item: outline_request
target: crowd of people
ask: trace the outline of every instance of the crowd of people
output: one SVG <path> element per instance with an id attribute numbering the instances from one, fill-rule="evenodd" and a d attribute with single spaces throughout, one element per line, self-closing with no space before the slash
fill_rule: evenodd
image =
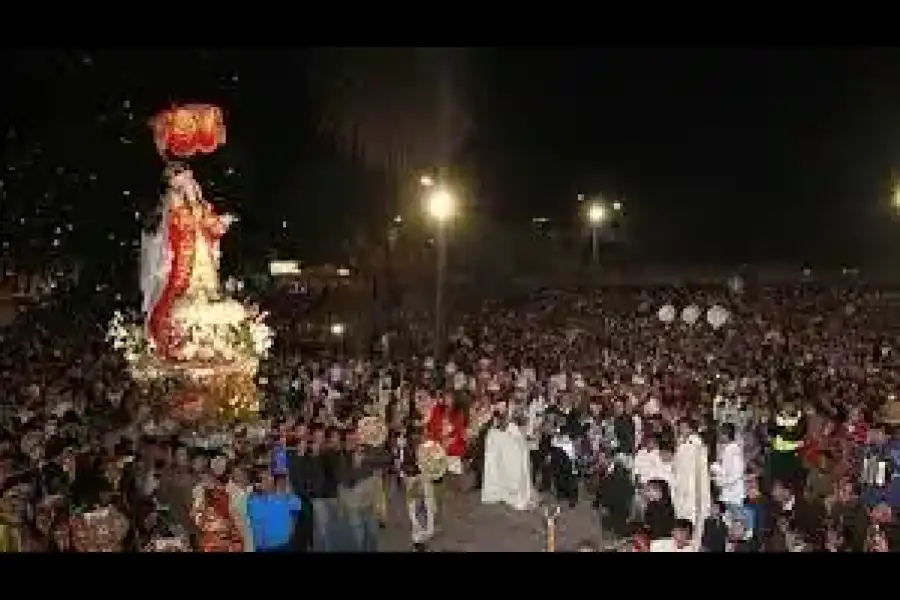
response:
<path id="1" fill-rule="evenodd" d="M 261 419 L 227 428 L 184 428 L 152 410 L 166 390 L 133 382 L 103 337 L 111 308 L 101 298 L 61 293 L 2 331 L 0 431 L 0 546 L 6 551 L 376 551 L 388 517 L 387 502 L 405 503 L 411 548 L 424 550 L 438 546 L 442 496 L 478 487 L 485 502 L 503 501 L 519 511 L 532 507 L 542 494 L 556 496 L 563 510 L 590 500 L 604 528 L 634 551 L 776 552 L 781 551 L 889 552 L 897 546 L 895 512 L 900 503 L 900 442 L 893 437 L 900 418 L 892 409 L 897 383 L 893 295 L 858 283 L 830 286 L 798 281 L 796 285 L 749 286 L 739 294 L 723 285 L 616 287 L 587 290 L 542 290 L 485 304 L 479 312 L 454 318 L 441 351 L 405 343 L 403 355 L 386 347 L 363 357 L 325 349 L 301 353 L 290 335 L 279 342 L 260 373 Z M 500 471 L 517 461 L 498 460 L 498 432 L 513 432 L 525 450 L 517 464 L 529 474 L 515 479 L 517 499 L 492 497 Z M 722 327 L 659 318 L 658 309 L 665 304 L 727 307 L 729 319 Z M 423 464 L 418 449 L 427 441 L 443 446 L 447 467 L 435 473 Z M 367 417 L 383 423 L 388 435 L 375 439 L 358 426 Z"/>

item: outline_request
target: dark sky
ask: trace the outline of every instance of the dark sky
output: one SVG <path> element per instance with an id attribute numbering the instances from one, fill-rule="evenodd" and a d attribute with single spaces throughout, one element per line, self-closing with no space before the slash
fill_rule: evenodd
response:
<path id="1" fill-rule="evenodd" d="M 310 50 L 23 50 L 6 52 L 2 118 L 6 130 L 3 239 L 21 248 L 21 236 L 48 240 L 62 218 L 76 223 L 72 252 L 97 252 L 98 232 L 117 231 L 125 238 L 136 235 L 133 213 L 153 203 L 160 165 L 144 120 L 171 101 L 210 101 L 224 106 L 229 128 L 228 147 L 198 166 L 205 179 L 242 218 L 240 234 L 232 242 L 249 256 L 281 243 L 312 257 L 332 254 L 386 195 L 383 176 L 418 166 L 435 130 L 454 137 L 452 154 L 473 192 L 474 210 L 512 221 L 538 215 L 574 221 L 577 192 L 602 192 L 626 197 L 628 238 L 647 258 L 678 257 L 695 261 L 827 259 L 873 261 L 900 251 L 900 228 L 886 207 L 892 167 L 900 166 L 900 54 L 896 50 L 536 49 L 506 48 L 439 53 L 440 59 L 417 60 L 428 52 L 410 50 L 412 68 L 391 68 L 392 57 L 341 65 L 343 54 L 324 62 Z M 453 96 L 455 130 L 447 133 L 441 120 L 445 98 Z M 326 119 L 348 133 L 341 144 L 321 131 Z M 409 125 L 382 126 L 401 121 L 411 114 Z M 41 218 L 31 218 L 42 201 Z"/>

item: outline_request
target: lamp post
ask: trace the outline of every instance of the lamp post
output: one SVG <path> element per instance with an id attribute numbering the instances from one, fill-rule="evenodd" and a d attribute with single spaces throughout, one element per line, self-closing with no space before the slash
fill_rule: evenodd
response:
<path id="1" fill-rule="evenodd" d="M 587 210 L 587 218 L 591 231 L 591 249 L 592 263 L 595 267 L 599 261 L 599 229 L 607 218 L 607 210 L 604 204 L 598 201 L 590 203 Z"/>
<path id="2" fill-rule="evenodd" d="M 434 315 L 435 320 L 434 333 L 434 342 L 435 358 L 439 358 L 442 351 L 444 296 L 444 285 L 447 257 L 447 225 L 456 213 L 456 199 L 452 192 L 443 186 L 436 186 L 432 180 L 427 185 L 424 180 L 421 185 L 428 190 L 425 199 L 425 208 L 428 216 L 436 225 L 437 229 L 435 238 L 436 252 L 436 275 Z"/>
<path id="3" fill-rule="evenodd" d="M 332 322 L 329 327 L 330 334 L 337 340 L 340 354 L 340 357 L 343 358 L 345 351 L 345 341 L 346 325 L 341 322 Z"/>

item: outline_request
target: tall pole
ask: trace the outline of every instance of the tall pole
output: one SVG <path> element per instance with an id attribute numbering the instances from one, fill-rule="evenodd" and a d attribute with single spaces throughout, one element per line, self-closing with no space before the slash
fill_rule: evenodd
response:
<path id="1" fill-rule="evenodd" d="M 387 238 L 387 254 L 385 264 L 385 288 L 384 298 L 387 303 L 380 306 L 387 315 L 382 321 L 382 334 L 387 336 L 387 346 L 382 348 L 382 353 L 386 354 L 385 358 L 389 361 L 393 359 L 393 339 L 399 332 L 395 331 L 394 307 L 397 300 L 396 276 L 394 262 L 398 233 L 396 220 L 389 227 Z M 379 338 L 378 343 L 381 344 L 383 338 Z"/>
<path id="2" fill-rule="evenodd" d="M 440 359 L 443 351 L 443 338 L 444 282 L 447 258 L 446 229 L 446 224 L 444 220 L 439 220 L 437 224 L 436 248 L 437 252 L 436 261 L 435 312 L 434 343 L 434 353 L 436 359 Z"/>
<path id="3" fill-rule="evenodd" d="M 592 265 L 596 267 L 599 261 L 599 251 L 598 228 L 597 224 L 591 224 L 591 255 Z"/>

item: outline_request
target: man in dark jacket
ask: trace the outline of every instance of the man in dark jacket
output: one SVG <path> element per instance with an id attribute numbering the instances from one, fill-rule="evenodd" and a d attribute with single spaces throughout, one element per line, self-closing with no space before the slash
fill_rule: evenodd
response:
<path id="1" fill-rule="evenodd" d="M 724 520 L 725 506 L 720 502 L 714 502 L 711 506 L 711 510 L 710 514 L 704 521 L 701 538 L 701 550 L 704 552 L 711 552 L 716 553 L 725 552 L 728 539 L 728 528 Z"/>
<path id="2" fill-rule="evenodd" d="M 301 498 L 302 506 L 294 531 L 291 543 L 292 549 L 297 552 L 306 552 L 312 550 L 313 538 L 313 530 L 312 501 L 310 495 L 310 488 L 313 475 L 313 460 L 308 451 L 308 441 L 304 438 L 300 438 L 294 448 L 287 450 L 287 468 L 290 487 L 297 496 Z"/>
<path id="3" fill-rule="evenodd" d="M 624 402 L 620 401 L 616 401 L 614 408 L 614 417 L 613 424 L 616 437 L 617 447 L 617 451 L 623 454 L 631 456 L 635 453 L 636 437 L 635 427 L 633 415 L 626 411 Z"/>
<path id="4" fill-rule="evenodd" d="M 337 550 L 336 543 L 338 536 L 337 520 L 339 516 L 338 495 L 338 479 L 339 451 L 326 447 L 326 431 L 320 427 L 314 427 L 311 432 L 311 438 L 306 455 L 304 486 L 312 504 L 313 547 L 316 552 L 331 552 Z"/>
<path id="5" fill-rule="evenodd" d="M 601 512 L 605 508 L 608 515 L 607 525 L 612 532 L 621 537 L 629 535 L 628 519 L 631 513 L 634 490 L 633 480 L 629 471 L 621 464 L 614 460 L 600 457 L 599 474 L 596 503 L 600 508 Z"/>

